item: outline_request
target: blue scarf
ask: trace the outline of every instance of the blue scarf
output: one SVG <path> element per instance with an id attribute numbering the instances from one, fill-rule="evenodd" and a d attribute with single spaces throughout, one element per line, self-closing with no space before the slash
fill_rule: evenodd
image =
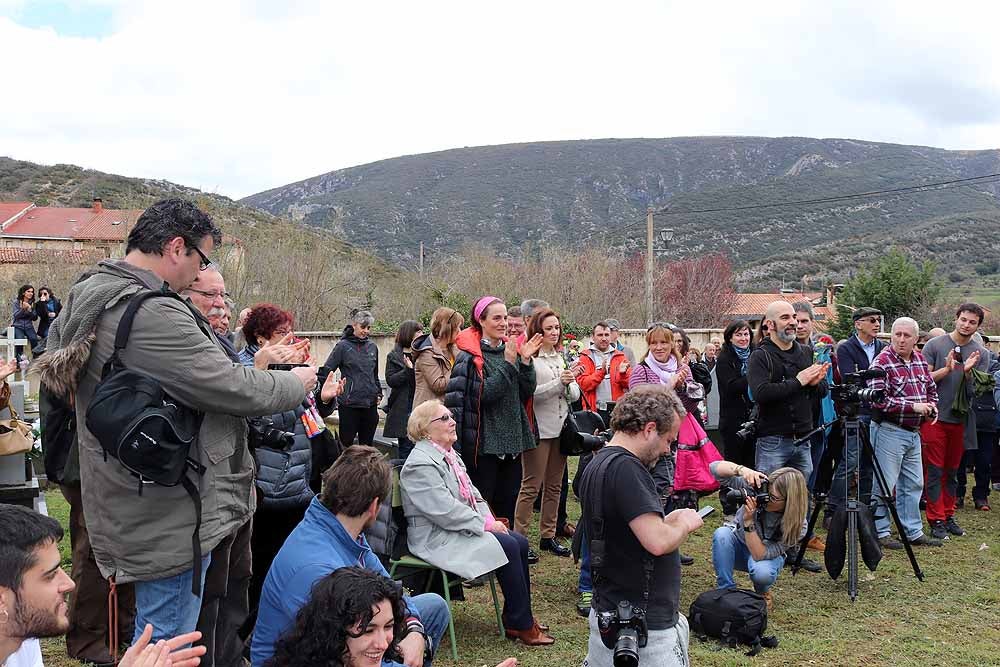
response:
<path id="1" fill-rule="evenodd" d="M 748 344 L 747 348 L 742 348 L 732 345 L 733 350 L 741 362 L 741 376 L 747 376 L 748 360 L 751 353 L 751 348 Z"/>

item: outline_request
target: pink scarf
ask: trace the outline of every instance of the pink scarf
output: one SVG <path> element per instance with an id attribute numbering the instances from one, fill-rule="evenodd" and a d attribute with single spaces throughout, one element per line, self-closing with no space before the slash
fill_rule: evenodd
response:
<path id="1" fill-rule="evenodd" d="M 443 454 L 445 459 L 455 476 L 459 484 L 459 489 L 460 495 L 478 514 L 479 510 L 477 505 L 471 481 L 466 472 L 458 462 L 458 455 L 454 449 L 449 448 L 447 449 L 430 440 L 429 443 L 438 451 Z M 495 520 L 492 514 L 487 509 L 487 513 L 485 517 L 485 530 L 489 530 Z"/>

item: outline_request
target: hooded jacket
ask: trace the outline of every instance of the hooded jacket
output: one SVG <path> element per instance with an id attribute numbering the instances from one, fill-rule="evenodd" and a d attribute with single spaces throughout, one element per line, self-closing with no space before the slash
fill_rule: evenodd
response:
<path id="1" fill-rule="evenodd" d="M 112 353 L 116 330 L 129 298 L 141 290 L 160 289 L 164 283 L 156 274 L 119 260 L 102 260 L 95 273 L 72 288 L 59 318 L 53 321 L 46 354 L 38 360 L 41 381 L 58 396 L 75 396 L 83 507 L 94 556 L 103 577 L 115 576 L 118 583 L 163 579 L 191 569 L 191 537 L 195 524 L 195 507 L 183 488 L 144 484 L 142 495 L 137 494 L 137 478 L 114 459 L 106 459 L 98 440 L 86 427 L 86 414 L 104 366 Z M 205 415 L 190 456 L 206 467 L 205 473 L 192 479 L 200 489 L 203 517 L 200 533 L 202 553 L 207 554 L 249 519 L 253 511 L 253 462 L 246 444 L 246 417 L 293 409 L 306 396 L 301 382 L 291 373 L 259 371 L 236 364 L 222 350 L 208 322 L 192 306 L 170 298 L 148 299 L 136 314 L 127 347 L 120 356 L 125 366 L 156 378 L 171 397 Z"/>
<path id="2" fill-rule="evenodd" d="M 577 378 L 582 394 L 582 400 L 585 409 L 594 411 L 598 410 L 597 401 L 597 388 L 605 378 L 605 368 L 596 364 L 593 356 L 594 352 L 592 348 L 582 352 L 579 361 L 585 371 Z M 623 373 L 619 371 L 621 363 L 628 360 L 624 352 L 614 349 L 609 363 L 607 372 L 610 376 L 611 394 L 611 401 L 617 401 L 629 389 L 629 380 L 632 370 L 631 366 Z"/>
<path id="3" fill-rule="evenodd" d="M 459 354 L 459 350 L 452 344 L 445 349 L 440 347 L 430 334 L 424 334 L 414 339 L 412 346 L 415 380 L 415 386 L 413 400 L 413 405 L 418 406 L 428 400 L 437 399 L 443 401 L 454 364 Z"/>
<path id="4" fill-rule="evenodd" d="M 331 371 L 340 370 L 341 376 L 347 379 L 344 394 L 338 399 L 341 406 L 356 408 L 370 408 L 376 406 L 381 399 L 382 389 L 378 374 L 378 346 L 369 338 L 360 338 L 355 335 L 353 326 L 347 324 L 341 338 L 330 354 L 325 364 Z"/>

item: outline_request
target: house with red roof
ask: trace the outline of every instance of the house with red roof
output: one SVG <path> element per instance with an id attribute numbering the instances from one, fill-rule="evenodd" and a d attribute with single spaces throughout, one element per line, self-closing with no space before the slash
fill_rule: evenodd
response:
<path id="1" fill-rule="evenodd" d="M 0 249 L 14 248 L 49 251 L 84 251 L 88 254 L 99 254 L 105 257 L 122 256 L 128 231 L 142 213 L 141 209 L 118 210 L 104 208 L 102 198 L 95 198 L 91 207 L 83 208 L 39 207 L 30 202 L 0 202 Z"/>
<path id="2" fill-rule="evenodd" d="M 736 293 L 732 311 L 723 315 L 723 321 L 728 322 L 741 319 L 749 322 L 755 330 L 763 318 L 769 304 L 774 301 L 783 300 L 791 303 L 806 301 L 812 305 L 815 317 L 814 321 L 819 329 L 825 329 L 827 323 L 836 318 L 835 289 L 831 286 L 824 292 L 809 292 L 805 293 L 793 290 L 783 290 L 777 293 Z"/>

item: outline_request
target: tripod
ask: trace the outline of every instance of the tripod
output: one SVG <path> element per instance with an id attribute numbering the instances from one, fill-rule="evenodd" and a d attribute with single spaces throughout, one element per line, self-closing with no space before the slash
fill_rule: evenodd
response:
<path id="1" fill-rule="evenodd" d="M 851 490 L 851 480 L 855 477 L 860 461 L 860 447 L 872 458 L 874 476 L 880 492 L 878 496 L 887 507 L 917 579 L 923 581 L 924 575 L 918 564 L 910 542 L 901 524 L 892 494 L 871 443 L 869 432 L 862 427 L 857 415 L 859 403 L 849 402 L 842 405 L 841 414 L 837 419 L 821 425 L 802 438 L 795 442 L 796 447 L 806 442 L 815 434 L 840 421 L 844 435 L 844 456 L 857 462 L 853 470 L 847 470 L 846 485 L 848 593 L 852 601 L 856 600 L 858 593 L 858 515 L 861 505 L 858 495 L 860 487 L 860 482 Z M 820 508 L 828 503 L 828 488 L 815 494 L 816 508 L 811 514 L 805 535 L 800 544 L 797 556 L 792 568 L 793 575 L 798 571 L 808 542 L 812 536 Z M 856 454 L 852 459 L 850 452 Z"/>

